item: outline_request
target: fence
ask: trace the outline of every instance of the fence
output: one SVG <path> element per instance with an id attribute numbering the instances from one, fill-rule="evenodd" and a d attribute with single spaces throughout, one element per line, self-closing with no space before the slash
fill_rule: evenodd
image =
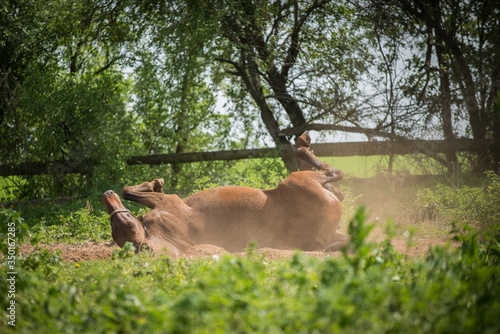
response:
<path id="1" fill-rule="evenodd" d="M 454 139 L 452 140 L 416 140 L 394 141 L 353 142 L 341 143 L 319 143 L 310 145 L 316 156 L 322 157 L 333 156 L 337 157 L 354 156 L 387 155 L 398 155 L 424 153 L 422 154 L 433 155 L 440 153 L 457 152 L 465 151 L 481 153 L 493 149 L 500 148 L 500 142 L 490 139 L 481 140 L 463 139 Z M 164 154 L 141 156 L 132 156 L 127 161 L 127 165 L 154 165 L 174 163 L 185 163 L 221 160 L 234 160 L 275 156 L 279 153 L 276 148 L 264 148 L 262 149 L 254 149 L 208 152 L 199 152 Z M 54 174 L 75 173 L 85 173 L 88 169 L 89 164 L 73 160 L 66 161 L 30 162 L 16 165 L 0 164 L 0 176 L 19 175 Z"/>

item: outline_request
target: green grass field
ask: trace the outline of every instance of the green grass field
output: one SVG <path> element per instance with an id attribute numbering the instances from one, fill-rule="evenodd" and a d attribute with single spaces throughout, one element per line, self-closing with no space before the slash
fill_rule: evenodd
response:
<path id="1" fill-rule="evenodd" d="M 389 156 L 377 155 L 371 156 L 336 157 L 324 157 L 320 158 L 334 167 L 343 171 L 347 177 L 364 178 L 387 174 L 389 165 Z M 398 155 L 393 157 L 392 168 L 392 174 L 397 175 L 415 175 L 438 174 L 440 175 L 444 173 L 444 169 L 438 164 L 429 159 L 419 158 L 408 155 Z"/>

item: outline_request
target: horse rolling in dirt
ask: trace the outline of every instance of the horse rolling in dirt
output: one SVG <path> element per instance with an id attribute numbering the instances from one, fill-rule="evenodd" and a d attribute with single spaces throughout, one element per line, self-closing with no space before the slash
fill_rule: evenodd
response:
<path id="1" fill-rule="evenodd" d="M 230 252 L 241 251 L 253 240 L 260 246 L 281 249 L 321 250 L 332 251 L 339 250 L 349 242 L 349 238 L 338 231 L 342 210 L 341 202 L 345 195 L 329 183 L 344 179 L 343 172 L 334 168 L 317 158 L 310 149 L 310 135 L 306 132 L 297 139 L 295 154 L 301 161 L 301 170 L 292 173 L 274 189 L 262 190 L 239 186 L 226 186 L 201 191 L 181 200 L 177 195 L 164 194 L 162 190 L 164 180 L 160 179 L 134 186 L 127 186 L 122 189 L 123 198 L 145 205 L 151 209 L 145 216 L 134 217 L 122 204 L 119 196 L 110 190 L 103 193 L 102 200 L 110 214 L 112 237 L 121 248 L 129 240 L 137 249 L 148 248 L 156 252 L 167 251 L 172 257 L 179 257 L 189 248 L 198 244 L 210 244 L 221 247 Z M 313 172 L 313 167 L 319 170 Z"/>

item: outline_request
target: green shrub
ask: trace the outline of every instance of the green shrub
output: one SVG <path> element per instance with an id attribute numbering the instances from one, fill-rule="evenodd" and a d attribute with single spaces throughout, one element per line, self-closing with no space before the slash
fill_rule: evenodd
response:
<path id="1" fill-rule="evenodd" d="M 55 253 L 51 253 L 48 249 L 42 248 L 40 249 L 36 249 L 30 253 L 27 257 L 21 259 L 20 264 L 20 268 L 27 270 L 34 271 L 39 271 L 43 273 L 46 277 L 57 273 L 60 266 L 62 266 L 63 262 L 61 255 L 61 250 L 57 250 Z"/>
<path id="2" fill-rule="evenodd" d="M 244 186 L 259 189 L 268 189 L 276 187 L 288 174 L 281 160 L 274 158 L 265 158 L 259 159 L 245 160 L 245 163 L 236 164 L 224 173 L 220 173 L 217 178 L 212 175 L 206 175 L 201 177 L 194 182 L 192 193 L 220 186 Z"/>
<path id="3" fill-rule="evenodd" d="M 487 180 L 481 186 L 471 187 L 473 186 L 453 187 L 440 184 L 433 188 L 429 188 L 421 189 L 417 194 L 417 213 L 424 218 L 449 222 L 456 221 L 483 228 L 492 225 L 500 220 L 500 177 L 492 172 L 489 172 Z"/>
<path id="4" fill-rule="evenodd" d="M 134 253 L 136 250 L 135 246 L 130 242 L 127 241 L 121 249 L 115 249 L 112 254 L 112 259 L 116 259 L 118 258 L 122 259 L 131 257 Z"/>
<path id="5" fill-rule="evenodd" d="M 74 243 L 89 242 L 110 241 L 111 237 L 111 230 L 109 220 L 109 214 L 104 211 L 94 211 L 89 205 L 87 207 L 71 213 L 68 216 L 62 215 L 57 216 L 56 221 L 50 224 L 42 218 L 39 224 L 35 225 L 32 229 L 31 236 L 34 243 L 40 242 L 47 243 L 57 242 Z"/>
<path id="6" fill-rule="evenodd" d="M 17 253 L 18 245 L 24 242 L 29 233 L 28 227 L 23 217 L 21 217 L 21 213 L 11 209 L 2 208 L 0 211 L 0 237 L 2 241 L 0 244 L 0 254 L 7 255 L 9 251 L 9 248 L 14 249 Z"/>

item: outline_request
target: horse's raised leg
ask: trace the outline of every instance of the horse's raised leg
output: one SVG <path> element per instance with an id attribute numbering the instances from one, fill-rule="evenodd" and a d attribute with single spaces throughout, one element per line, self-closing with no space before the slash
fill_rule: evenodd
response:
<path id="1" fill-rule="evenodd" d="M 340 202 L 342 202 L 345 198 L 345 194 L 340 190 L 334 186 L 329 183 L 327 183 L 323 185 L 324 188 L 329 191 L 337 197 Z"/>
<path id="2" fill-rule="evenodd" d="M 323 187 L 332 193 L 341 201 L 345 200 L 345 196 L 342 191 L 341 191 L 329 183 L 332 182 L 339 181 L 344 178 L 344 172 L 334 168 L 325 162 L 316 157 L 311 149 L 310 150 L 311 138 L 306 130 L 298 139 L 296 143 L 295 155 L 301 160 L 301 170 L 313 170 L 313 168 L 317 168 L 319 172 L 326 176 Z"/>
<path id="3" fill-rule="evenodd" d="M 306 131 L 300 136 L 299 136 L 296 142 L 295 149 L 295 154 L 297 158 L 299 158 L 300 169 L 298 170 L 303 171 L 314 171 L 314 167 L 308 160 L 307 153 L 303 152 L 298 152 L 296 151 L 305 150 L 309 150 L 310 153 L 314 155 L 314 152 L 310 149 L 311 139 L 308 133 L 308 131 Z"/>
<path id="4" fill-rule="evenodd" d="M 122 195 L 124 199 L 134 201 L 150 208 L 156 207 L 161 201 L 165 199 L 168 195 L 162 193 L 164 181 L 163 179 L 156 179 L 151 182 L 145 182 L 139 185 L 133 186 L 126 186 L 122 188 Z"/>
<path id="5" fill-rule="evenodd" d="M 327 252 L 341 251 L 343 247 L 348 245 L 350 241 L 350 237 L 346 235 L 336 232 L 334 237 L 334 241 L 328 246 L 326 247 L 324 251 Z"/>
<path id="6" fill-rule="evenodd" d="M 163 191 L 164 180 L 165 179 L 161 178 L 160 179 L 156 179 L 150 182 L 144 182 L 141 184 L 134 186 L 130 186 L 124 188 L 133 188 L 133 191 L 140 192 L 155 192 L 162 193 Z"/>
<path id="7" fill-rule="evenodd" d="M 321 172 L 330 177 L 328 182 L 332 182 L 342 180 L 344 176 L 343 172 L 339 170 L 334 168 L 325 162 L 316 157 L 313 153 L 310 148 L 311 138 L 306 130 L 298 139 L 296 145 L 295 153 L 296 157 L 300 159 L 306 163 L 305 167 L 312 166 L 317 169 Z"/>

